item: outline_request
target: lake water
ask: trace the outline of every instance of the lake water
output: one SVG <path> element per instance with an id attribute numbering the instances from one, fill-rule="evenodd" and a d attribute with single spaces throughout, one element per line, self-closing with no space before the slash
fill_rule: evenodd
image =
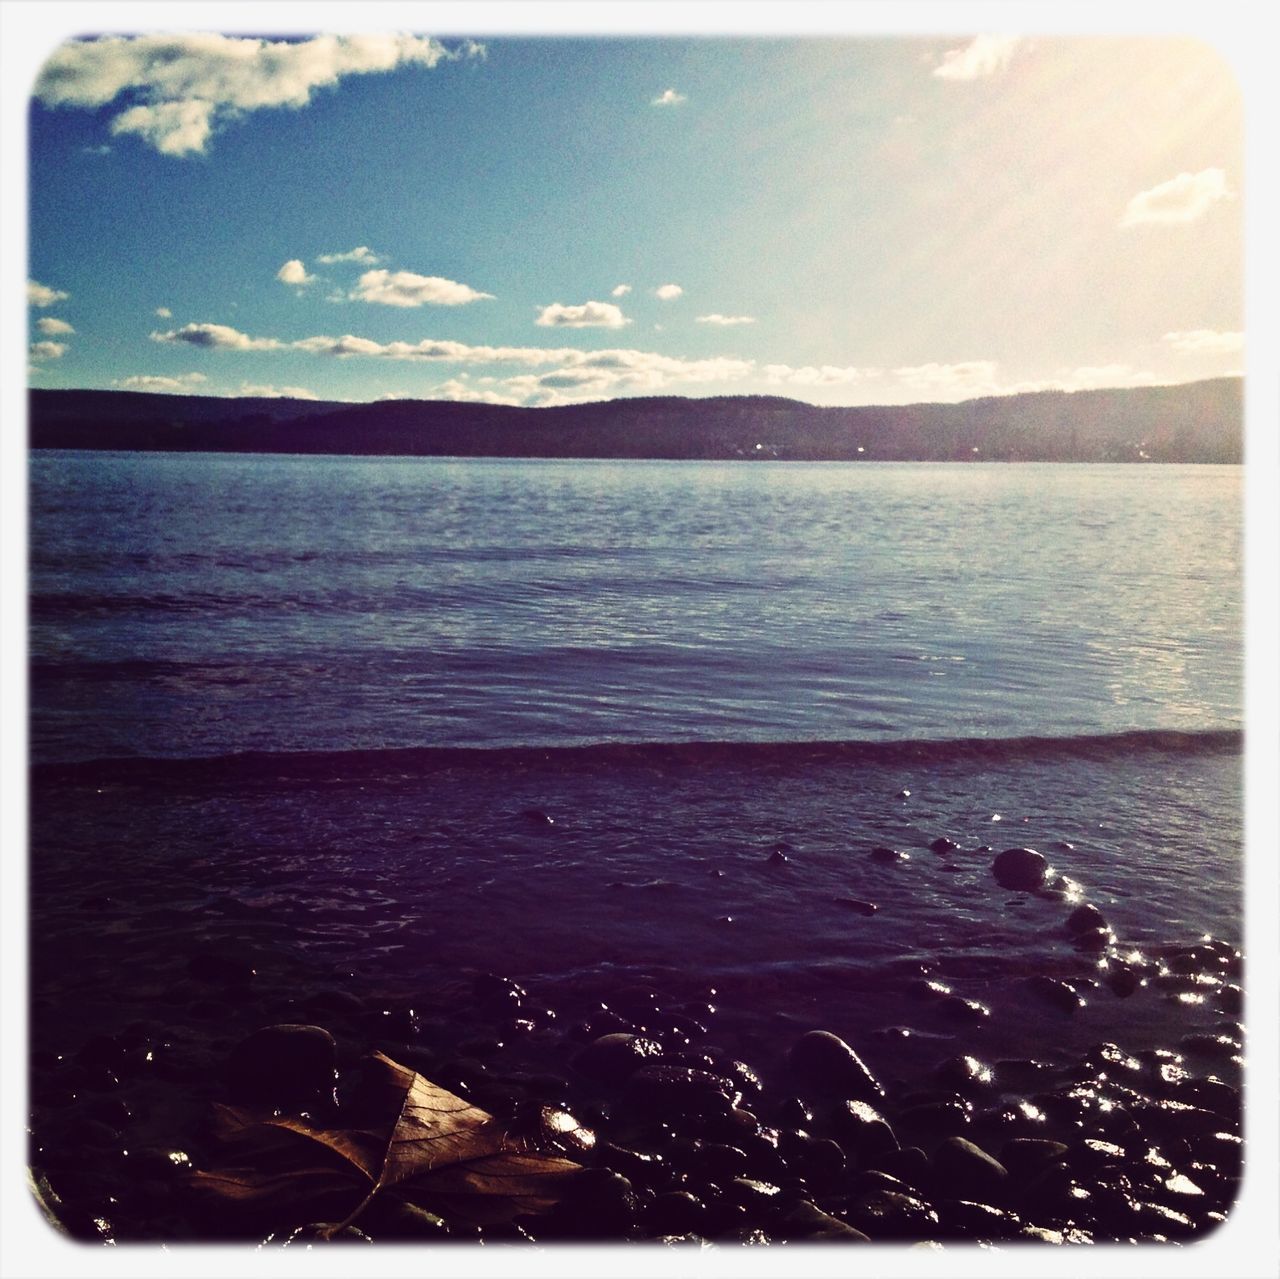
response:
<path id="1" fill-rule="evenodd" d="M 474 969 L 500 969 L 556 994 L 632 979 L 720 990 L 723 1035 L 766 1063 L 787 1032 L 821 1025 L 849 1036 L 878 1069 L 892 1065 L 872 1034 L 904 1015 L 905 983 L 926 971 L 993 1010 L 966 1033 L 990 1051 L 1071 1051 L 1105 1038 L 1164 1043 L 1178 1026 L 1223 1015 L 1153 989 L 1122 1000 L 1103 991 L 1070 1023 L 1038 1006 L 1021 984 L 1029 972 L 1091 979 L 1063 929 L 1064 904 L 998 890 L 985 847 L 1039 846 L 1107 916 L 1124 947 L 1161 947 L 1210 933 L 1240 942 L 1241 470 L 1233 467 L 616 463 L 35 453 L 31 465 L 32 955 L 37 1037 L 54 1045 L 95 1022 L 175 1004 L 191 947 L 213 944 L 266 955 L 301 980 L 346 981 L 405 997 Z M 910 854 L 894 866 L 869 857 L 877 844 Z M 873 918 L 849 913 L 849 896 L 879 904 Z M 962 846 L 945 858 L 928 849 L 942 835 Z"/>
<path id="2" fill-rule="evenodd" d="M 403 747 L 574 745 L 600 742 L 877 740 L 1087 736 L 1136 729 L 1237 729 L 1241 722 L 1241 470 L 1232 467 L 643 463 L 40 453 L 32 458 L 31 563 L 32 748 L 37 760 Z"/>

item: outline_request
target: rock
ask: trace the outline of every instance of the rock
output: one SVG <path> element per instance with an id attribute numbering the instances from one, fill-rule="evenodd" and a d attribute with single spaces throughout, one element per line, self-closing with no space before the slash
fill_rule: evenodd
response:
<path id="1" fill-rule="evenodd" d="M 908 1132 L 929 1138 L 955 1135 L 967 1129 L 972 1119 L 967 1106 L 957 1099 L 929 1102 L 908 1106 L 898 1116 L 899 1126 Z"/>
<path id="2" fill-rule="evenodd" d="M 1108 927 L 1106 920 L 1101 911 L 1091 904 L 1086 903 L 1080 906 L 1069 915 L 1066 921 L 1067 931 L 1073 934 L 1085 932 L 1092 929 Z"/>
<path id="3" fill-rule="evenodd" d="M 846 1098 L 874 1101 L 882 1096 L 884 1090 L 852 1047 L 839 1037 L 827 1031 L 815 1030 L 802 1035 L 792 1047 L 789 1059 L 790 1070 L 799 1078 L 819 1089 Z"/>
<path id="4" fill-rule="evenodd" d="M 238 1101 L 266 1104 L 291 1109 L 301 1109 L 321 1101 L 332 1101 L 336 1077 L 336 1045 L 332 1034 L 318 1026 L 283 1024 L 259 1029 L 240 1042 L 231 1052 L 226 1061 L 225 1076 L 233 1098 Z"/>
<path id="5" fill-rule="evenodd" d="M 846 1216 L 849 1223 L 869 1236 L 871 1240 L 916 1239 L 927 1236 L 940 1223 L 937 1214 L 928 1204 L 916 1197 L 889 1191 L 876 1191 L 860 1197 L 847 1209 Z"/>
<path id="6" fill-rule="evenodd" d="M 1073 1013 L 1085 1005 L 1085 1000 L 1070 986 L 1065 982 L 1042 975 L 1034 975 L 1027 980 L 1027 987 L 1045 1002 L 1065 1013 Z"/>
<path id="7" fill-rule="evenodd" d="M 950 1058 L 942 1063 L 935 1072 L 935 1077 L 941 1086 L 968 1095 L 979 1094 L 991 1086 L 995 1074 L 990 1066 L 969 1055 L 961 1055 Z"/>
<path id="8" fill-rule="evenodd" d="M 573 1065 L 581 1073 L 606 1084 L 617 1085 L 624 1083 L 639 1067 L 661 1055 L 661 1046 L 656 1040 L 623 1032 L 616 1032 L 601 1036 L 590 1043 L 574 1058 Z"/>
<path id="9" fill-rule="evenodd" d="M 555 824 L 554 819 L 543 810 L 535 808 L 526 808 L 520 812 L 521 818 L 533 825 L 548 827 Z"/>
<path id="10" fill-rule="evenodd" d="M 1024 848 L 1012 848 L 1004 851 L 997 856 L 992 865 L 992 873 L 999 884 L 1004 888 L 1031 891 L 1043 887 L 1050 870 L 1047 860 L 1035 850 Z"/>
<path id="11" fill-rule="evenodd" d="M 871 1242 L 868 1235 L 820 1209 L 810 1201 L 803 1200 L 780 1210 L 772 1219 L 772 1231 L 778 1238 L 786 1240 L 812 1242 Z"/>
<path id="12" fill-rule="evenodd" d="M 939 855 L 947 855 L 960 849 L 960 845 L 954 841 L 946 837 L 940 837 L 933 840 L 928 846 L 931 851 Z"/>
<path id="13" fill-rule="evenodd" d="M 889 1151 L 899 1149 L 899 1143 L 892 1128 L 879 1112 L 865 1101 L 848 1100 L 834 1112 L 832 1126 L 839 1140 L 863 1164 Z"/>
<path id="14" fill-rule="evenodd" d="M 718 1075 L 696 1069 L 655 1064 L 643 1066 L 631 1075 L 624 1090 L 623 1105 L 641 1114 L 661 1118 L 669 1114 L 702 1117 L 727 1114 L 740 1098 L 736 1096 L 731 1083 Z"/>
<path id="15" fill-rule="evenodd" d="M 703 1202 L 689 1191 L 674 1190 L 657 1195 L 649 1206 L 646 1216 L 646 1223 L 653 1234 L 664 1236 L 680 1236 L 698 1233 L 702 1227 L 705 1215 Z"/>
<path id="16" fill-rule="evenodd" d="M 911 1187 L 922 1187 L 928 1179 L 930 1168 L 929 1162 L 924 1150 L 918 1146 L 909 1146 L 894 1150 L 889 1150 L 869 1161 L 868 1170 L 884 1172 L 904 1182 Z"/>
<path id="17" fill-rule="evenodd" d="M 489 1011 L 508 1011 L 520 1008 L 527 998 L 527 991 L 513 979 L 491 973 L 482 973 L 477 975 L 472 984 L 474 996 L 478 1004 Z"/>
<path id="18" fill-rule="evenodd" d="M 768 863 L 774 865 L 785 865 L 790 863 L 790 858 L 787 853 L 778 848 L 774 848 L 768 856 Z"/>
<path id="19" fill-rule="evenodd" d="M 979 1023 L 990 1016 L 990 1009 L 978 1001 L 966 998 L 954 993 L 941 996 L 935 1005 L 940 1012 L 955 1021 L 973 1024 Z"/>
<path id="20" fill-rule="evenodd" d="M 1025 1177 L 1035 1173 L 1049 1164 L 1059 1162 L 1068 1154 L 1070 1147 L 1063 1142 L 1039 1138 L 1018 1137 L 1006 1142 L 1002 1148 L 1000 1161 L 1014 1176 Z"/>
<path id="21" fill-rule="evenodd" d="M 1108 927 L 1096 927 L 1080 931 L 1074 934 L 1072 939 L 1073 943 L 1078 949 L 1091 953 L 1103 953 L 1115 941 L 1115 937 Z"/>
<path id="22" fill-rule="evenodd" d="M 870 855 L 872 859 L 885 864 L 896 864 L 909 860 L 909 853 L 882 846 L 872 848 Z"/>
<path id="23" fill-rule="evenodd" d="M 1014 1237 L 1024 1224 L 1015 1214 L 985 1203 L 962 1199 L 944 1199 L 936 1202 L 935 1209 L 938 1214 L 943 1236 L 957 1239 L 1006 1239 Z"/>

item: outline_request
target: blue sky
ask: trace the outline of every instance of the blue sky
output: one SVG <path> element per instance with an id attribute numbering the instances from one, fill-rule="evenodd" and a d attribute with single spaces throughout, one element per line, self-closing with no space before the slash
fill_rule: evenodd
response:
<path id="1" fill-rule="evenodd" d="M 1182 382 L 1243 368 L 1243 112 L 1232 70 L 1208 44 L 1169 37 L 934 36 L 747 39 L 248 35 L 233 35 L 151 32 L 64 44 L 52 52 L 34 86 L 30 116 L 30 385 L 138 389 L 223 395 L 288 393 L 328 399 L 446 398 L 540 405 L 644 394 L 778 394 L 825 404 L 909 403 L 1038 389 Z"/>

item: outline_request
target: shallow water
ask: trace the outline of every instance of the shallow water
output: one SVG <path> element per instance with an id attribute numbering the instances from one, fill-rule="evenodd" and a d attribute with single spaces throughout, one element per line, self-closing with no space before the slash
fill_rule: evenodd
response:
<path id="1" fill-rule="evenodd" d="M 1100 987 L 1073 1018 L 1036 1002 L 1024 985 L 1031 973 L 1090 978 L 1095 962 L 1072 949 L 1062 925 L 1071 904 L 1001 891 L 979 846 L 1038 846 L 1112 922 L 1122 948 L 1191 942 L 1204 933 L 1241 941 L 1239 472 L 1237 468 L 603 463 L 36 454 L 32 468 L 32 923 L 36 1035 L 44 1044 L 155 1011 L 194 949 L 215 944 L 257 953 L 292 982 L 341 982 L 404 1000 L 477 969 L 510 972 L 556 998 L 643 977 L 687 993 L 716 988 L 722 1037 L 763 1063 L 798 1031 L 821 1025 L 850 1037 L 879 1070 L 959 1038 L 988 1052 L 1066 1057 L 1108 1037 L 1133 1049 L 1216 1023 L 1224 1009 L 1154 984 L 1123 1000 Z M 909 996 L 924 972 L 990 1007 L 990 1017 L 957 1031 Z M 882 1044 L 873 1034 L 895 1023 L 944 1038 Z M 876 844 L 909 853 L 898 866 L 871 861 Z M 942 858 L 927 848 L 940 835 L 970 849 Z M 850 896 L 878 905 L 869 918 L 836 901 Z"/>

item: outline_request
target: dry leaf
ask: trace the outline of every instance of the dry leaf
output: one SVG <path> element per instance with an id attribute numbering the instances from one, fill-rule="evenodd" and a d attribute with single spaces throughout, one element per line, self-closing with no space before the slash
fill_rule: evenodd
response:
<path id="1" fill-rule="evenodd" d="M 376 1196 L 396 1196 L 456 1224 L 489 1225 L 544 1211 L 558 1201 L 579 1164 L 526 1149 L 492 1116 L 378 1052 L 367 1059 L 361 1126 L 346 1128 L 321 1128 L 302 1118 L 217 1106 L 223 1157 L 220 1166 L 191 1174 L 190 1188 L 212 1209 L 224 1208 L 261 1224 L 281 1228 L 316 1221 L 330 1222 L 330 1234 L 352 1224 Z"/>

